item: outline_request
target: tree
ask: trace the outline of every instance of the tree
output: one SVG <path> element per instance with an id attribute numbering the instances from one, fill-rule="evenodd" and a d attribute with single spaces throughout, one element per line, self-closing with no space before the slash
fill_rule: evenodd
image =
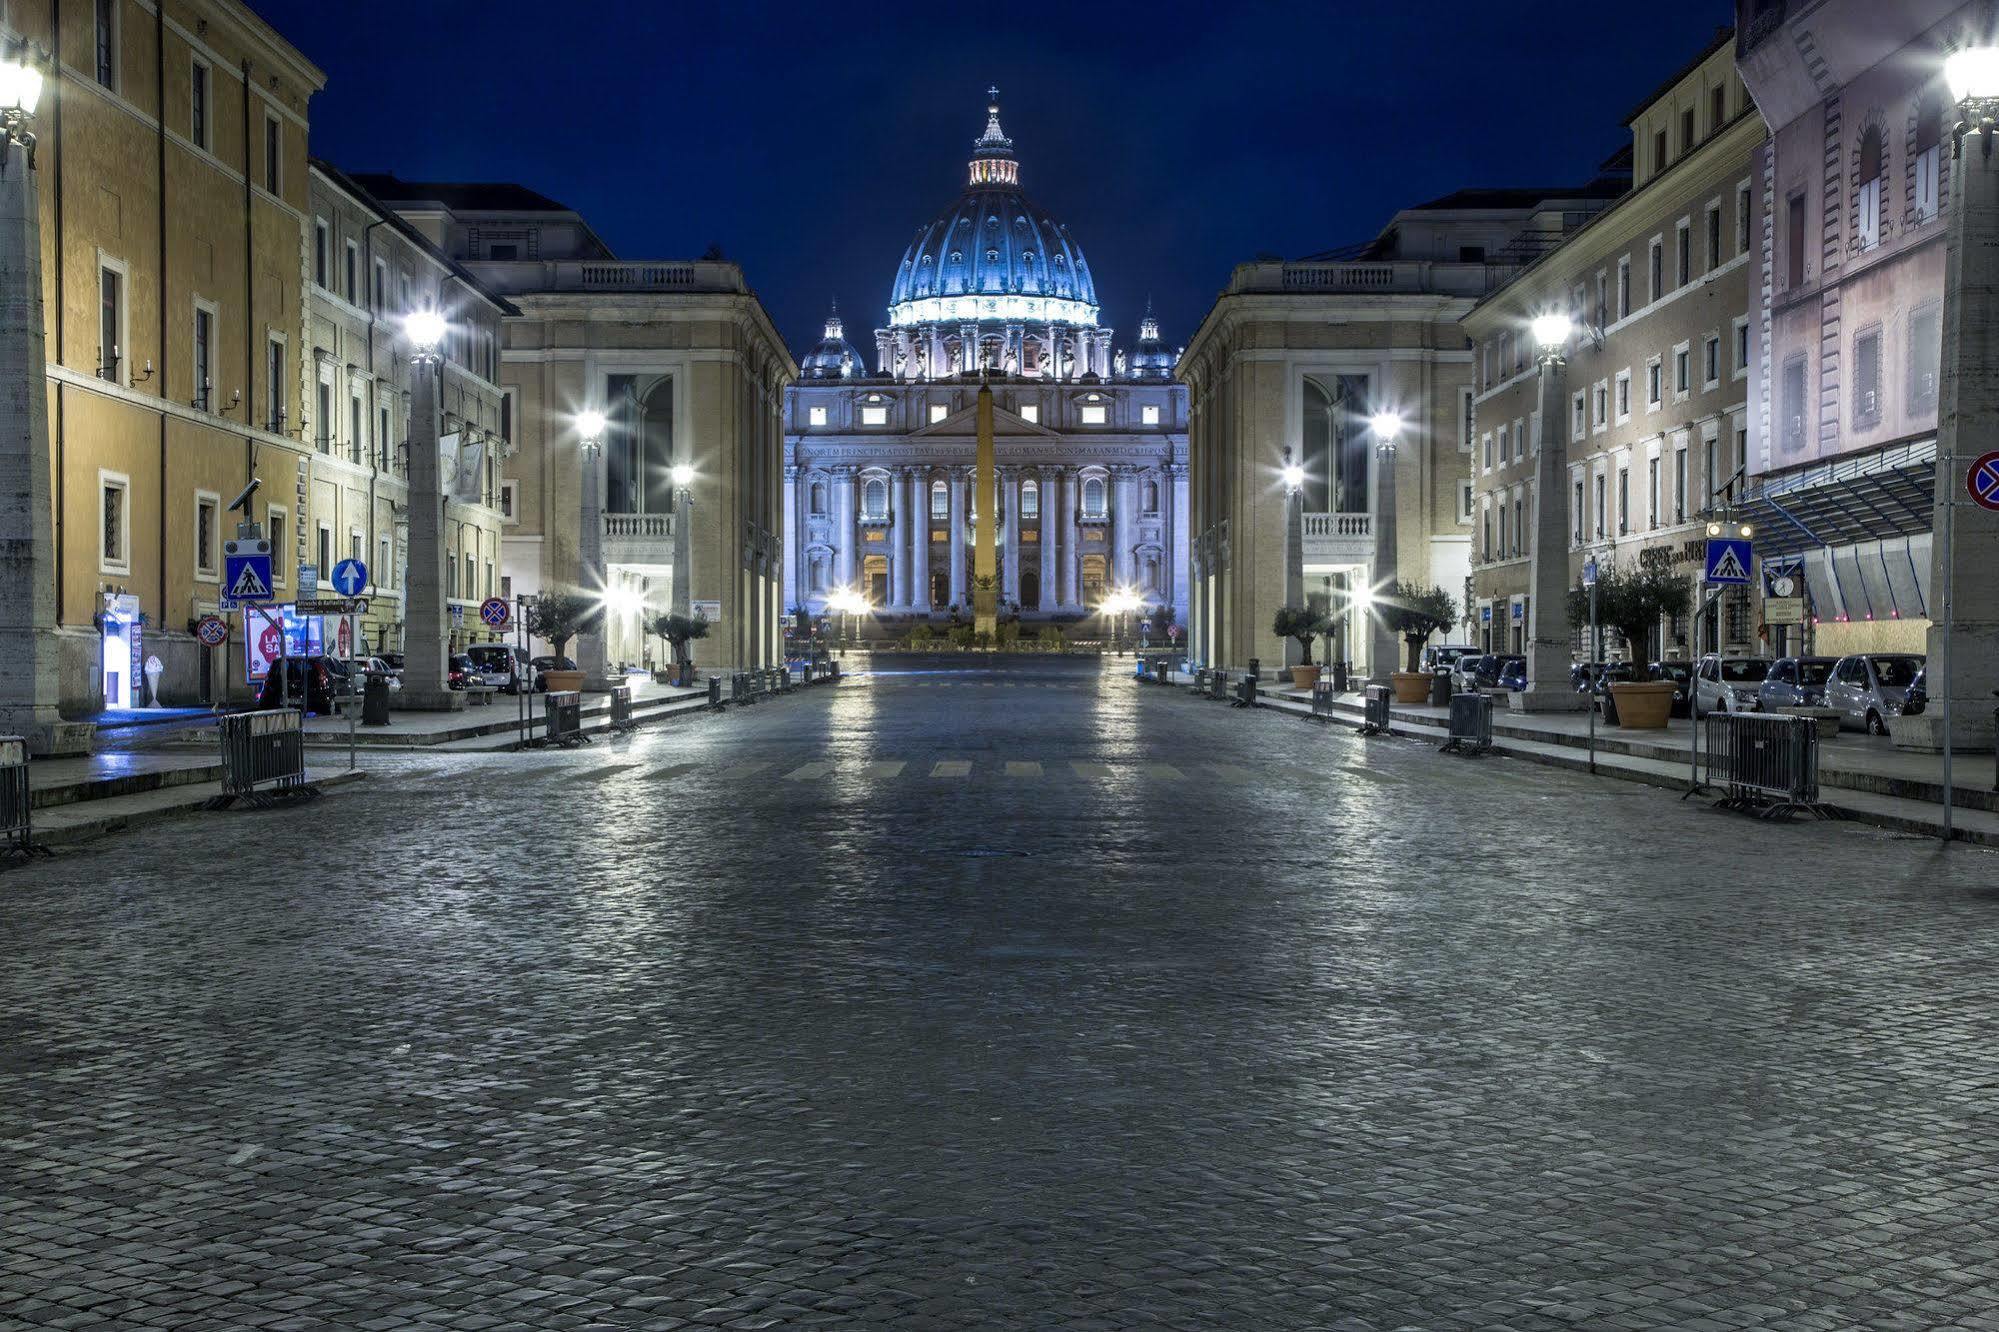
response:
<path id="1" fill-rule="evenodd" d="M 1629 572 L 1610 562 L 1599 567 L 1596 590 L 1598 624 L 1616 631 L 1625 641 L 1631 662 L 1637 663 L 1646 653 L 1651 632 L 1662 617 L 1686 615 L 1692 602 L 1689 582 L 1662 568 L 1639 568 Z M 1577 586 L 1568 592 L 1567 611 L 1571 625 L 1587 625 L 1590 618 L 1590 592 Z"/>
<path id="2" fill-rule="evenodd" d="M 1276 636 L 1293 638 L 1300 644 L 1303 652 L 1302 666 L 1312 666 L 1312 638 L 1327 631 L 1330 625 L 1330 599 L 1322 592 L 1308 595 L 1305 607 L 1287 606 L 1279 608 L 1274 618 L 1272 631 Z"/>
<path id="3" fill-rule="evenodd" d="M 647 625 L 650 632 L 666 640 L 672 647 L 674 662 L 683 666 L 691 660 L 688 643 L 707 637 L 711 626 L 703 615 L 688 616 L 677 613 L 663 613 L 653 618 Z"/>
<path id="4" fill-rule="evenodd" d="M 565 658 L 567 645 L 576 635 L 600 632 L 603 614 L 603 604 L 600 598 L 569 588 L 555 590 L 536 597 L 529 605 L 526 618 L 526 628 L 529 636 L 548 640 L 554 656 Z"/>
<path id="5" fill-rule="evenodd" d="M 1457 619 L 1457 604 L 1449 594 L 1438 587 L 1398 581 L 1385 594 L 1375 599 L 1375 611 L 1386 627 L 1404 639 L 1407 655 L 1407 672 L 1413 673 L 1419 670 L 1421 647 L 1433 633 L 1449 628 Z"/>

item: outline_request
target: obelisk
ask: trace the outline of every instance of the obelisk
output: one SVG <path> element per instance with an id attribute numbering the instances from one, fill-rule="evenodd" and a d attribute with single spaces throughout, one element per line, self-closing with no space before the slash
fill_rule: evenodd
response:
<path id="1" fill-rule="evenodd" d="M 977 434 L 974 503 L 974 553 L 973 608 L 974 632 L 986 643 L 991 644 L 996 636 L 998 591 L 996 530 L 997 506 L 993 403 L 989 387 L 982 380 L 976 403 Z"/>

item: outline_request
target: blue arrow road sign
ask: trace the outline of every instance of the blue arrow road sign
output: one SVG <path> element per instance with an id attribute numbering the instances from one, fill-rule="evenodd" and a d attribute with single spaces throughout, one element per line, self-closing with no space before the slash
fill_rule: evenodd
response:
<path id="1" fill-rule="evenodd" d="M 337 592 L 344 597 L 356 597 L 367 585 L 368 572 L 365 564 L 358 560 L 349 558 L 338 562 L 332 571 L 331 580 Z"/>
<path id="2" fill-rule="evenodd" d="M 1726 538 L 1709 538 L 1706 544 L 1705 582 L 1717 585 L 1748 585 L 1751 581 L 1752 555 L 1752 541 L 1748 539 Z"/>

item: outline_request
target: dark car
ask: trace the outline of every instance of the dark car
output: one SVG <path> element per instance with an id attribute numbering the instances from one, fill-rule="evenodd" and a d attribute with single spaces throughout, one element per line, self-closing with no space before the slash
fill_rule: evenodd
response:
<path id="1" fill-rule="evenodd" d="M 1478 689 L 1498 688 L 1502 664 L 1510 658 L 1497 654 L 1487 654 L 1477 658 L 1475 663 L 1461 668 L 1467 673 L 1471 688 Z"/>
<path id="2" fill-rule="evenodd" d="M 1786 707 L 1824 707 L 1827 681 L 1838 659 L 1827 657 L 1785 657 L 1774 662 L 1760 687 L 1759 700 L 1761 708 L 1766 711 Z"/>
<path id="3" fill-rule="evenodd" d="M 331 714 L 334 699 L 343 689 L 345 663 L 323 656 L 281 658 L 271 664 L 259 692 L 256 706 L 260 709 L 303 706 L 307 712 Z"/>
<path id="4" fill-rule="evenodd" d="M 1571 685 L 1575 692 L 1601 694 L 1608 683 L 1636 681 L 1639 677 L 1633 663 L 1623 661 L 1609 662 L 1596 661 L 1575 663 L 1572 667 L 1570 677 Z"/>
<path id="5" fill-rule="evenodd" d="M 380 654 L 380 659 L 386 663 L 391 673 L 400 679 L 405 666 L 405 654 L 401 652 L 385 652 Z"/>
<path id="6" fill-rule="evenodd" d="M 1693 664 L 1685 661 L 1664 661 L 1651 663 L 1647 669 L 1646 678 L 1653 681 L 1670 681 L 1675 685 L 1675 690 L 1670 714 L 1675 717 L 1687 717 L 1691 711 L 1689 697 L 1693 684 Z"/>
<path id="7" fill-rule="evenodd" d="M 480 678 L 479 669 L 469 656 L 459 654 L 449 657 L 447 669 L 447 683 L 449 688 L 455 690 L 464 689 L 467 685 L 479 682 Z"/>
<path id="8" fill-rule="evenodd" d="M 532 672 L 534 692 L 546 692 L 547 686 L 545 676 L 550 671 L 572 671 L 578 669 L 574 661 L 568 657 L 539 656 L 531 659 L 530 665 Z"/>
<path id="9" fill-rule="evenodd" d="M 1927 709 L 1927 671 L 1925 667 L 1917 672 L 1905 691 L 1901 715 L 1908 716 L 1921 715 Z"/>
<path id="10" fill-rule="evenodd" d="M 1497 657 L 1498 667 L 1496 675 L 1496 687 L 1511 691 L 1524 691 L 1527 687 L 1527 659 L 1523 656 L 1514 656 L 1510 655 Z"/>

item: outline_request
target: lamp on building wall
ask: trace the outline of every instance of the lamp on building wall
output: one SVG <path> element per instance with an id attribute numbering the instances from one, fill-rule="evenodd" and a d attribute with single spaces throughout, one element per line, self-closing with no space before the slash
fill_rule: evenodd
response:
<path id="1" fill-rule="evenodd" d="M 26 149 L 28 167 L 32 170 L 35 165 L 34 153 L 35 137 L 31 129 L 44 85 L 44 76 L 31 58 L 25 42 L 17 42 L 0 59 L 0 150 L 8 149 L 18 143 Z M 0 173 L 5 171 L 10 154 L 0 151 Z"/>
<path id="2" fill-rule="evenodd" d="M 1404 424 L 1400 413 L 1392 410 L 1382 410 L 1373 414 L 1370 419 L 1370 426 L 1376 436 L 1379 449 L 1385 454 L 1393 454 Z"/>
<path id="3" fill-rule="evenodd" d="M 1961 111 L 1961 125 L 1966 128 L 1987 126 L 1999 121 L 1999 46 L 1972 46 L 1960 50 L 1947 57 L 1944 63 L 1944 78 Z"/>
<path id="4" fill-rule="evenodd" d="M 1531 322 L 1531 332 L 1537 347 L 1541 363 L 1561 362 L 1565 357 L 1567 347 L 1573 332 L 1573 322 L 1568 315 L 1557 312 L 1537 316 Z"/>
<path id="5" fill-rule="evenodd" d="M 692 500 L 691 487 L 696 473 L 690 464 L 678 463 L 671 468 L 671 477 L 675 490 L 675 510 L 673 526 L 674 554 L 671 594 L 674 613 L 691 615 L 691 518 Z"/>

